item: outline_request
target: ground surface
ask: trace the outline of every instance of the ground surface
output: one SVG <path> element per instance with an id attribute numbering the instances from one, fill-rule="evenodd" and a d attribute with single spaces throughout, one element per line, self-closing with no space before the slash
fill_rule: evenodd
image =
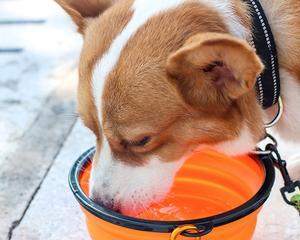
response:
<path id="1" fill-rule="evenodd" d="M 76 67 L 81 39 L 75 32 L 74 28 L 69 20 L 57 6 L 50 0 L 0 0 L 0 150 L 0 240 L 82 240 L 89 239 L 84 224 L 84 219 L 75 200 L 70 192 L 67 182 L 68 171 L 77 157 L 89 147 L 93 145 L 93 138 L 89 131 L 84 128 L 74 115 L 75 110 L 74 97 L 76 86 Z M 255 240 L 293 240 L 300 239 L 300 220 L 295 211 L 284 204 L 277 189 L 282 184 L 279 180 L 260 217 Z M 22 22 L 9 24 L 3 20 L 36 20 L 30 23 Z M 284 148 L 284 152 L 289 157 L 294 154 Z M 9 47 L 13 52 L 7 53 Z"/>

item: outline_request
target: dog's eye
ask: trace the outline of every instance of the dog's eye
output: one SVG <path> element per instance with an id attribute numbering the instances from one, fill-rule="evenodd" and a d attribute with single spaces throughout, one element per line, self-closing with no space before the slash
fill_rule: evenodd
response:
<path id="1" fill-rule="evenodd" d="M 132 146 L 138 147 L 142 147 L 149 143 L 151 139 L 151 137 L 149 136 L 145 136 L 144 138 L 138 141 L 132 143 Z"/>
<path id="2" fill-rule="evenodd" d="M 123 139 L 120 144 L 126 149 L 129 147 L 143 147 L 151 141 L 151 137 L 150 136 L 146 136 L 141 139 L 142 140 L 136 141 L 131 141 L 125 140 Z"/>

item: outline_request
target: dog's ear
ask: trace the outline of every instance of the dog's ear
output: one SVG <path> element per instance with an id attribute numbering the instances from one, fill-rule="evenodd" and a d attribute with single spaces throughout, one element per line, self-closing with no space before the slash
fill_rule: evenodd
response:
<path id="1" fill-rule="evenodd" d="M 86 20 L 88 18 L 93 18 L 98 16 L 109 7 L 114 4 L 115 0 L 55 0 L 68 14 L 72 19 L 77 26 L 78 28 L 78 32 L 83 33 L 84 31 Z"/>
<path id="2" fill-rule="evenodd" d="M 202 33 L 194 36 L 187 40 L 183 47 L 171 55 L 168 59 L 166 68 L 170 80 L 178 89 L 186 102 L 194 107 L 201 107 L 205 109 L 219 110 L 227 106 L 240 97 L 254 88 L 258 75 L 263 71 L 263 64 L 253 48 L 247 42 L 231 36 L 229 34 L 213 33 Z"/>

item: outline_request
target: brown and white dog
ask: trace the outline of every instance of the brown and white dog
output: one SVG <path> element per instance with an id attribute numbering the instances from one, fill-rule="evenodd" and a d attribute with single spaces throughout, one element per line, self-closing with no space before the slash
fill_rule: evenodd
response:
<path id="1" fill-rule="evenodd" d="M 248 42 L 250 38 L 252 25 L 248 5 L 241 0 L 76 0 L 56 0 L 73 19 L 84 39 L 79 69 L 80 78 L 78 90 L 78 111 L 86 126 L 94 132 L 97 140 L 97 150 L 94 158 L 91 181 L 91 197 L 97 202 L 124 213 L 146 207 L 152 202 L 158 201 L 168 192 L 175 174 L 182 164 L 186 156 L 196 149 L 206 146 L 212 146 L 217 150 L 230 155 L 244 154 L 254 149 L 256 144 L 264 134 L 264 123 L 266 115 L 272 118 L 275 110 L 270 109 L 265 113 L 258 103 L 254 87 L 257 77 L 264 68 L 262 62 Z M 276 127 L 285 139 L 300 141 L 300 0 L 261 0 L 273 31 L 277 44 L 282 82 L 282 97 L 286 107 L 283 117 Z"/>

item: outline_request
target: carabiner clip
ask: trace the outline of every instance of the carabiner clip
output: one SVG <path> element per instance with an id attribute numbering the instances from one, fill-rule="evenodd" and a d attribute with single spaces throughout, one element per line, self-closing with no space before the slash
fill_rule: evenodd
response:
<path id="1" fill-rule="evenodd" d="M 284 181 L 284 186 L 280 190 L 282 196 L 285 202 L 289 205 L 294 206 L 298 211 L 300 216 L 300 181 L 292 181 L 292 180 L 287 169 L 287 165 L 286 161 L 282 159 L 278 151 L 277 147 L 273 144 L 269 144 L 266 146 L 266 150 L 271 152 L 271 154 L 270 155 L 274 164 L 280 171 Z M 290 194 L 295 193 L 295 195 L 289 200 L 287 196 L 288 192 Z M 298 194 L 296 193 L 299 192 Z"/>

